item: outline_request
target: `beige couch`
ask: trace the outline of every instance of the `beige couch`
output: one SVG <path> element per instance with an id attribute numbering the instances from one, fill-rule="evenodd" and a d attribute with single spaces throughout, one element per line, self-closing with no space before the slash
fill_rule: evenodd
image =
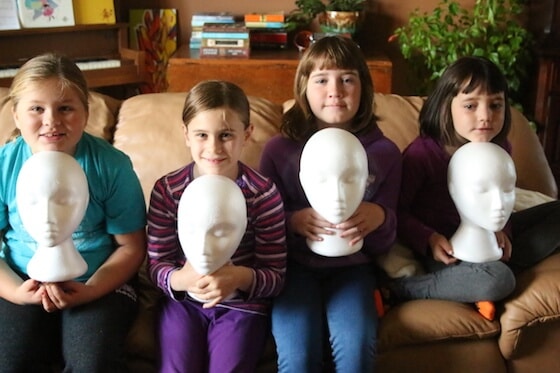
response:
<path id="1" fill-rule="evenodd" d="M 451 302 L 431 300 L 411 301 L 391 309 L 381 321 L 379 330 L 378 363 L 379 372 L 532 372 L 560 372 L 560 254 L 556 254 L 518 276 L 518 284 L 514 294 L 499 306 L 497 320 L 493 322 L 486 321 L 468 305 Z M 121 101 L 97 94 L 92 95 L 90 117 L 87 130 L 112 142 L 131 157 L 148 201 L 150 191 L 156 178 L 190 161 L 182 136 L 181 110 L 185 93 L 157 93 L 137 96 Z M 514 111 L 511 138 L 520 187 L 556 197 L 557 188 L 537 138 L 522 115 Z M 159 294 L 141 273 L 140 279 L 141 311 L 129 338 L 130 365 L 133 372 L 155 372 L 156 346 L 153 321 Z M 421 98 L 375 94 L 376 112 L 381 128 L 402 150 L 417 134 L 417 115 L 422 103 Z M 251 166 L 258 167 L 260 153 L 265 142 L 277 132 L 283 107 L 252 96 L 251 103 L 254 132 L 243 154 L 243 160 Z M 0 141 L 6 139 L 14 128 L 5 96 L 8 90 L 0 88 Z M 275 372 L 275 363 L 273 344 L 271 339 L 258 372 Z"/>

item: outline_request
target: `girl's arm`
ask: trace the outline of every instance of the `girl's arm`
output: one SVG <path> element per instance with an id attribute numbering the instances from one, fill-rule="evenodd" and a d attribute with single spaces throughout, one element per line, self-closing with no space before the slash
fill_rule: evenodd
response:
<path id="1" fill-rule="evenodd" d="M 367 212 L 370 221 L 365 226 L 364 249 L 373 255 L 381 254 L 389 250 L 396 238 L 396 231 L 397 227 L 396 212 L 401 182 L 402 170 L 402 165 L 401 154 L 398 148 L 393 143 L 388 140 L 378 140 L 370 149 L 366 149 L 370 163 L 375 163 L 375 168 L 371 171 L 375 176 L 375 181 L 372 187 L 377 190 L 367 189 L 364 201 L 358 211 Z M 370 231 L 367 232 L 368 227 Z"/>
<path id="2" fill-rule="evenodd" d="M 49 300 L 44 306 L 47 311 L 53 311 L 54 307 L 58 309 L 64 309 L 87 303 L 99 298 L 113 291 L 125 283 L 136 274 L 144 259 L 146 250 L 146 245 L 145 230 L 141 229 L 131 233 L 115 235 L 114 237 L 118 247 L 109 257 L 85 283 L 73 281 L 69 281 L 61 283 L 46 283 L 42 284 L 48 296 Z"/>
<path id="3" fill-rule="evenodd" d="M 118 288 L 132 278 L 138 271 L 146 255 L 146 236 L 145 229 L 143 228 L 131 233 L 114 235 L 115 240 L 118 247 L 111 255 L 86 282 L 86 286 L 90 287 L 93 291 L 92 294 L 94 298 L 98 298 Z"/>
<path id="4" fill-rule="evenodd" d="M 38 281 L 30 279 L 25 281 L 11 269 L 3 259 L 0 259 L 0 297 L 15 304 L 23 305 L 26 304 L 41 304 L 45 291 L 39 286 L 41 285 Z M 4 245 L 3 241 L 4 235 L 4 230 L 0 230 L 0 249 Z"/>
<path id="5" fill-rule="evenodd" d="M 180 292 L 184 291 L 182 287 L 187 288 L 186 282 L 194 281 L 195 277 L 193 273 L 191 281 L 188 279 L 189 275 L 188 268 L 180 272 L 179 279 L 170 280 L 175 274 L 173 273 L 182 269 L 186 261 L 178 240 L 176 225 L 178 203 L 167 192 L 168 188 L 164 178 L 157 181 L 155 184 L 151 194 L 149 207 L 147 217 L 147 244 L 148 260 L 147 262 L 148 272 L 153 283 L 157 285 L 164 293 L 174 299 L 185 297 Z M 177 289 L 173 289 L 174 285 Z"/>
<path id="6" fill-rule="evenodd" d="M 269 181 L 264 193 L 255 196 L 253 203 L 255 238 L 255 263 L 253 267 L 254 273 L 254 279 L 250 288 L 246 293 L 248 299 L 257 297 L 260 298 L 270 297 L 278 295 L 283 288 L 286 269 L 286 260 L 287 254 L 286 239 L 285 216 L 283 202 L 281 196 L 273 182 Z"/>
<path id="7" fill-rule="evenodd" d="M 424 183 L 427 177 L 425 170 L 426 165 L 421 155 L 413 154 L 411 150 L 407 149 L 403 155 L 402 178 L 397 212 L 398 224 L 397 231 L 399 239 L 407 246 L 413 249 L 414 251 L 423 255 L 431 255 L 428 251 L 430 247 L 429 241 L 433 234 L 438 232 L 426 225 L 412 213 L 413 205 L 417 197 L 418 192 Z"/>

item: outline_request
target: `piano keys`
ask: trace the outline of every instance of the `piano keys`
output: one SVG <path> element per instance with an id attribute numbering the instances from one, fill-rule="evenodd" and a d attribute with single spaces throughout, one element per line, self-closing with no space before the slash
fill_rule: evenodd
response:
<path id="1" fill-rule="evenodd" d="M 8 87 L 19 66 L 32 57 L 47 52 L 55 52 L 63 54 L 73 59 L 83 71 L 90 88 L 103 87 L 131 84 L 139 84 L 145 82 L 147 78 L 145 70 L 144 52 L 127 48 L 128 44 L 128 26 L 122 23 L 114 24 L 82 25 L 67 27 L 41 28 L 10 30 L 0 30 L 0 86 Z"/>

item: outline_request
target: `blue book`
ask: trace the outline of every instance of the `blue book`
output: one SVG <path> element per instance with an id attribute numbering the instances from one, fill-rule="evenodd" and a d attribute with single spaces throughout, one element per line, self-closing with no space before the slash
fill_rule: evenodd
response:
<path id="1" fill-rule="evenodd" d="M 285 24 L 282 22 L 245 22 L 245 26 L 249 28 L 258 28 L 256 29 L 265 28 L 270 28 L 277 29 L 284 28 Z"/>
<path id="2" fill-rule="evenodd" d="M 202 34 L 202 39 L 249 39 L 249 32 L 207 32 L 203 31 Z"/>

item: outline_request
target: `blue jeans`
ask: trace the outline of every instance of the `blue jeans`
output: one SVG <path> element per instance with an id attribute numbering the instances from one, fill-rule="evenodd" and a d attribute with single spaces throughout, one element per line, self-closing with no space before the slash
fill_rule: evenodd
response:
<path id="1" fill-rule="evenodd" d="M 275 299 L 272 311 L 272 331 L 276 342 L 278 357 L 278 369 L 280 373 L 322 372 L 328 351 L 324 344 L 328 338 L 335 368 L 337 372 L 368 373 L 373 372 L 376 348 L 377 318 L 373 295 L 376 284 L 372 265 L 361 265 L 338 268 L 312 269 L 293 262 L 288 265 L 285 288 L 281 294 Z"/>

